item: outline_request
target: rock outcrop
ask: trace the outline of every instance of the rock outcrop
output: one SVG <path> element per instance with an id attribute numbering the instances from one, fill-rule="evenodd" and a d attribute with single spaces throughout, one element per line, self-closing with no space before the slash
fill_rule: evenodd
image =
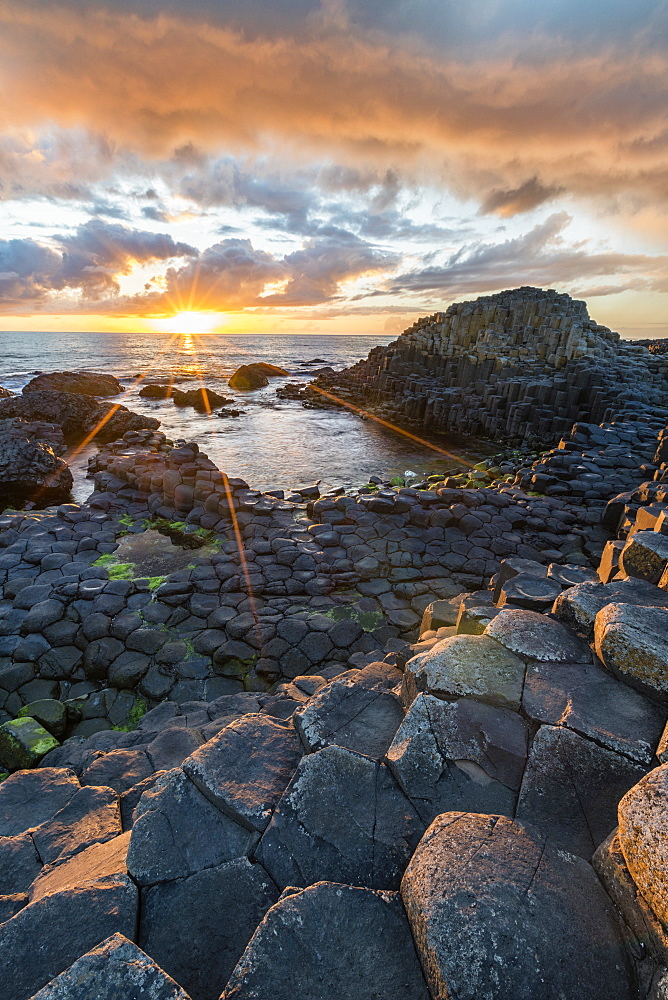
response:
<path id="1" fill-rule="evenodd" d="M 105 397 L 118 395 L 124 390 L 118 380 L 112 375 L 86 372 L 52 372 L 41 374 L 31 379 L 23 389 L 24 393 L 47 391 L 67 392 L 89 396 L 96 396 Z"/>
<path id="2" fill-rule="evenodd" d="M 45 502 L 57 502 L 67 499 L 73 483 L 73 477 L 66 463 L 60 456 L 64 449 L 63 435 L 58 426 L 37 421 L 30 421 L 19 418 L 0 419 L 0 490 L 3 494 L 30 500 L 36 497 Z"/>
<path id="3" fill-rule="evenodd" d="M 101 403 L 83 394 L 39 389 L 23 395 L 0 400 L 0 430 L 6 418 L 17 418 L 29 422 L 42 421 L 59 426 L 66 440 L 79 440 L 89 436 L 100 442 L 113 441 L 127 432 L 145 429 L 158 429 L 159 420 L 134 413 L 121 404 Z"/>

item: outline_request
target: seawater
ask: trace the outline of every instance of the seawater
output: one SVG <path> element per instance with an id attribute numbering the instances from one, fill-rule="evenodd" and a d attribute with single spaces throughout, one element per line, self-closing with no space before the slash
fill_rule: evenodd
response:
<path id="1" fill-rule="evenodd" d="M 1 333 L 0 385 L 17 393 L 36 373 L 82 369 L 114 374 L 128 390 L 120 399 L 128 408 L 157 418 L 168 438 L 193 440 L 231 477 L 243 477 L 256 489 L 283 488 L 321 479 L 321 489 L 361 486 L 372 475 L 390 477 L 410 471 L 422 477 L 454 465 L 441 451 L 445 449 L 473 461 L 489 450 L 479 442 L 420 433 L 436 448 L 421 446 L 406 436 L 346 410 L 307 410 L 299 402 L 277 399 L 276 388 L 287 383 L 310 380 L 312 370 L 328 365 L 338 371 L 365 357 L 375 344 L 387 345 L 395 338 L 352 335 L 181 335 L 133 333 Z M 197 414 L 192 408 L 177 408 L 171 400 L 149 400 L 138 396 L 142 385 L 175 376 L 178 388 L 189 389 L 203 384 L 233 399 L 230 407 L 244 411 L 237 419 Z M 249 393 L 230 389 L 226 381 L 239 366 L 255 361 L 270 362 L 288 370 L 290 375 L 271 379 L 269 386 Z M 91 493 L 91 481 L 85 479 L 85 468 L 94 446 L 81 453 L 72 464 L 75 480 L 74 498 L 81 501 Z"/>

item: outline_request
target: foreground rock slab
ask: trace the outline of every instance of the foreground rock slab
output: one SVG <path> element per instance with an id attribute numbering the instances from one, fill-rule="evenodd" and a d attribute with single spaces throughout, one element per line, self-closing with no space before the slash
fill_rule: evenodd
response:
<path id="1" fill-rule="evenodd" d="M 116 933 L 84 955 L 37 993 L 31 1000 L 80 1000 L 117 1000 L 124 998 L 139 1000 L 190 1000 L 188 994 L 143 952 L 123 935 Z"/>
<path id="2" fill-rule="evenodd" d="M 635 884 L 649 903 L 657 917 L 665 926 L 668 922 L 668 765 L 664 764 L 648 774 L 626 794 L 619 804 L 619 841 L 626 864 Z"/>
<path id="3" fill-rule="evenodd" d="M 433 1000 L 498 1000 L 504 998 L 527 1000 L 549 996 L 566 1000 L 628 1000 L 636 995 L 634 974 L 614 908 L 589 865 L 552 847 L 539 832 L 504 817 L 451 812 L 439 816 L 427 831 L 404 875 L 401 891 Z"/>
<path id="4" fill-rule="evenodd" d="M 421 835 L 424 825 L 386 766 L 361 755 L 339 747 L 329 747 L 303 758 L 256 850 L 256 856 L 281 889 L 291 884 L 304 887 L 318 881 L 338 879 L 370 888 L 397 888 L 404 868 Z"/>
<path id="5" fill-rule="evenodd" d="M 330 882 L 320 882 L 302 891 L 288 890 L 277 904 L 268 911 L 233 973 L 220 1000 L 320 1000 L 325 996 L 345 1000 L 366 1000 L 377 997 L 386 1000 L 430 1000 L 399 894 L 395 892 L 382 892 Z"/>
<path id="6" fill-rule="evenodd" d="M 668 700 L 668 609 L 656 607 L 641 607 L 617 603 L 608 605 L 596 615 L 594 630 L 595 646 L 597 654 L 607 667 L 626 683 L 661 700 Z"/>
<path id="7" fill-rule="evenodd" d="M 219 996 L 234 967 L 268 908 L 276 901 L 278 894 L 275 886 L 262 867 L 243 858 L 199 872 L 187 878 L 157 885 L 142 891 L 140 926 L 138 943 L 160 966 L 186 988 L 193 1000 L 208 1000 Z"/>
<path id="8" fill-rule="evenodd" d="M 131 880 L 122 875 L 87 883 L 84 887 L 56 892 L 24 907 L 13 917 L 0 926 L 0 980 L 5 995 L 12 1000 L 27 1000 L 39 989 L 105 938 L 118 932 L 130 938 L 134 936 L 137 916 L 138 890 Z"/>

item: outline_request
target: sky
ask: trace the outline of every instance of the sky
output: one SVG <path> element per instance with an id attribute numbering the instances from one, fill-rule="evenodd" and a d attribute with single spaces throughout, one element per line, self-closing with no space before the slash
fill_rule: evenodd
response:
<path id="1" fill-rule="evenodd" d="M 0 0 L 0 330 L 61 330 L 392 334 L 453 302 L 521 285 L 547 286 L 587 300 L 591 317 L 629 337 L 668 336 L 668 99 L 668 0 L 305 0 L 69 0 Z"/>

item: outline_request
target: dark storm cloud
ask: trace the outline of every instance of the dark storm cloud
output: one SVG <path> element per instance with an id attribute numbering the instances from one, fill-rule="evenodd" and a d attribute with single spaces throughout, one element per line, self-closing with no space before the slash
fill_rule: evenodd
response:
<path id="1" fill-rule="evenodd" d="M 597 276 L 615 276 L 615 281 L 606 283 L 607 291 L 593 294 L 610 294 L 630 288 L 668 291 L 668 257 L 621 253 L 608 250 L 598 250 L 582 245 L 567 245 L 560 235 L 571 220 L 567 213 L 556 213 L 524 235 L 496 244 L 482 243 L 462 247 L 443 263 L 399 274 L 388 283 L 386 290 L 393 294 L 408 293 L 436 293 L 447 298 L 480 293 L 525 284 L 547 287 L 580 285 Z"/>

